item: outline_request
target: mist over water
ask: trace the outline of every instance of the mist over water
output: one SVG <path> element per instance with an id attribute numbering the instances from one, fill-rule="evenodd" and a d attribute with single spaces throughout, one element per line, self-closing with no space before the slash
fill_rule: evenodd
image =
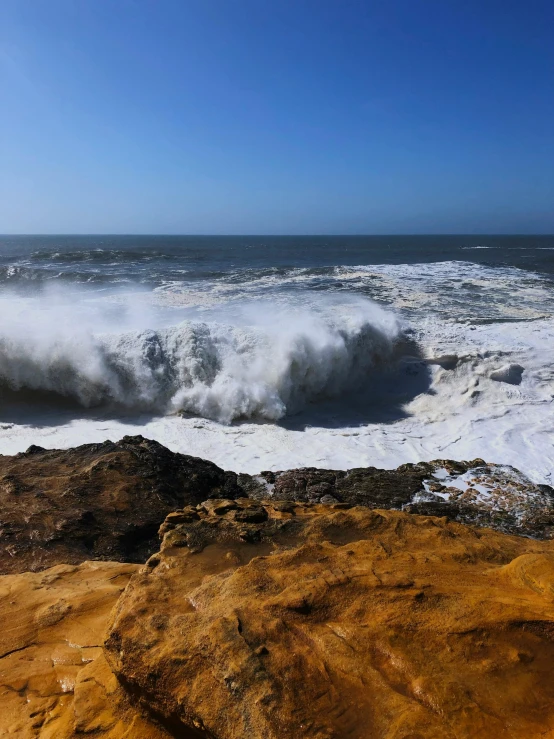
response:
<path id="1" fill-rule="evenodd" d="M 443 456 L 471 458 L 484 455 L 489 461 L 515 465 L 539 481 L 549 482 L 553 461 L 552 399 L 554 395 L 554 239 L 547 237 L 442 237 L 302 238 L 34 237 L 0 239 L 0 453 L 14 453 L 33 443 L 60 447 L 142 432 L 175 449 L 203 456 L 237 472 L 311 465 L 343 468 L 366 465 L 387 466 Z"/>

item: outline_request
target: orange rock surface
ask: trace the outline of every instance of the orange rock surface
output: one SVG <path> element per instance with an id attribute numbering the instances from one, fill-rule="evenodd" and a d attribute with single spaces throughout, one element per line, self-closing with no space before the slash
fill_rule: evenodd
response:
<path id="1" fill-rule="evenodd" d="M 172 514 L 165 523 L 162 549 L 131 580 L 116 607 L 106 645 L 108 662 L 133 696 L 165 718 L 173 736 L 185 736 L 186 727 L 195 727 L 202 735 L 218 739 L 381 739 L 554 737 L 554 544 L 468 527 L 442 519 L 399 512 L 288 503 L 241 501 L 213 501 Z"/>
<path id="2" fill-rule="evenodd" d="M 110 612 L 137 566 L 106 562 L 87 562 L 80 566 L 59 565 L 39 574 L 27 573 L 0 577 L 0 737 L 19 739 L 63 739 L 86 736 L 103 739 L 162 739 L 168 735 L 139 714 L 129 703 L 125 694 L 104 659 L 102 646 L 107 620 Z"/>

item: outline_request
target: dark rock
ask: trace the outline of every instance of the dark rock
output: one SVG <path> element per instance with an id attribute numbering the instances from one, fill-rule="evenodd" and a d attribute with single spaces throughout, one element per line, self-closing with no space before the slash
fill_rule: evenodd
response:
<path id="1" fill-rule="evenodd" d="M 359 505 L 374 509 L 399 509 L 418 514 L 444 516 L 461 523 L 490 527 L 508 533 L 522 534 L 536 538 L 551 538 L 554 534 L 554 494 L 550 486 L 534 484 L 515 469 L 487 463 L 481 458 L 467 461 L 438 459 L 428 463 L 404 464 L 393 470 L 384 470 L 372 467 L 351 469 L 346 471 L 311 468 L 302 468 L 285 471 L 263 472 L 255 478 L 256 486 L 243 487 L 245 495 L 261 500 L 332 504 Z M 467 474 L 475 481 L 476 488 L 466 481 L 461 488 L 447 484 Z M 484 496 L 478 489 L 483 486 L 489 491 Z M 246 476 L 240 475 L 239 485 Z"/>
<path id="2" fill-rule="evenodd" d="M 155 441 L 136 436 L 126 437 L 116 443 L 90 444 L 67 450 L 45 450 L 35 446 L 16 456 L 0 456 L 0 573 L 13 573 L 43 569 L 58 563 L 77 564 L 89 559 L 135 562 L 144 562 L 157 548 L 159 526 L 169 512 L 192 503 L 196 504 L 211 497 L 224 498 L 241 494 L 236 474 L 225 472 L 211 462 L 172 452 Z"/>
<path id="3" fill-rule="evenodd" d="M 410 502 L 415 494 L 422 489 L 423 480 L 430 476 L 432 469 L 428 464 L 404 465 L 395 470 L 384 470 L 372 467 L 351 469 L 347 471 L 304 468 L 269 473 L 261 472 L 259 478 L 266 480 L 267 485 L 258 490 L 250 490 L 249 495 L 260 500 L 268 499 L 268 487 L 273 485 L 270 494 L 272 500 L 285 500 L 301 502 L 344 502 L 353 505 L 362 505 L 373 508 L 398 508 Z"/>
<path id="4" fill-rule="evenodd" d="M 42 569 L 62 562 L 76 565 L 88 559 L 143 562 L 156 550 L 158 529 L 169 512 L 202 502 L 209 515 L 220 516 L 236 510 L 235 499 L 248 497 L 256 501 L 269 500 L 285 514 L 291 503 L 322 503 L 332 507 L 363 506 L 374 509 L 402 509 L 415 513 L 443 515 L 458 521 L 546 539 L 554 534 L 554 496 L 549 486 L 537 486 L 511 468 L 486 464 L 481 458 L 465 462 L 444 459 L 426 463 L 400 465 L 397 469 L 357 468 L 348 471 L 307 468 L 273 472 L 265 471 L 256 476 L 225 471 L 208 461 L 172 452 L 158 443 L 136 435 L 116 443 L 90 444 L 67 450 L 44 450 L 36 446 L 14 457 L 0 456 L 0 574 Z M 245 516 L 243 523 L 264 523 L 264 512 L 259 508 L 235 514 L 238 522 Z M 458 487 L 452 485 L 469 471 L 474 482 Z M 197 515 L 189 511 L 187 522 Z"/>

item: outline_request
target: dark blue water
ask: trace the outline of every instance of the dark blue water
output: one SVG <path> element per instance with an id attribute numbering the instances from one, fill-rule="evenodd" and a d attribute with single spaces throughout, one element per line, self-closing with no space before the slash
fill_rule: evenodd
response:
<path id="1" fill-rule="evenodd" d="M 96 285 L 117 282 L 136 282 L 148 285 L 174 280 L 214 279 L 232 273 L 240 281 L 242 272 L 249 270 L 286 270 L 292 268 L 319 270 L 342 265 L 414 264 L 459 261 L 494 267 L 515 267 L 548 275 L 554 274 L 554 236 L 301 236 L 274 237 L 260 236 L 77 236 L 0 236 L 0 283 L 20 288 L 30 284 L 34 287 L 43 282 L 57 281 Z"/>

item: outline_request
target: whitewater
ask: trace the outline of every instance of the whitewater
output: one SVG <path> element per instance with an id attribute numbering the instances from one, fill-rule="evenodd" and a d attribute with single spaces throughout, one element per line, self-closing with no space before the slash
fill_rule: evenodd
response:
<path id="1" fill-rule="evenodd" d="M 324 264 L 345 257 L 340 249 L 322 261 L 315 243 L 291 264 L 274 264 L 274 255 L 254 249 L 250 258 L 220 243 L 205 255 L 199 246 L 190 259 L 190 247 L 155 248 L 129 244 L 57 244 L 5 245 L 0 268 L 0 454 L 14 454 L 34 444 L 53 449 L 141 433 L 175 450 L 212 460 L 224 468 L 251 473 L 305 466 L 345 469 L 367 466 L 394 467 L 401 463 L 444 458 L 484 460 L 516 467 L 536 482 L 553 484 L 554 296 L 549 271 L 483 258 L 489 250 L 481 243 L 461 245 L 450 260 L 418 261 L 422 248 L 399 249 L 393 261 L 355 261 L 366 254 L 359 244 L 347 257 L 351 264 Z"/>

